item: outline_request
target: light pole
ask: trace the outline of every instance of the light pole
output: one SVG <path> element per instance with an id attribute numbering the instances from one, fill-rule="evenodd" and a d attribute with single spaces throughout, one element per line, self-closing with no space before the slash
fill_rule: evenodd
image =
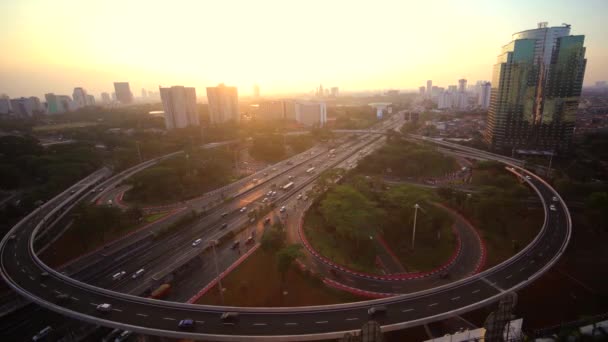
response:
<path id="1" fill-rule="evenodd" d="M 222 305 L 224 305 L 223 288 L 221 282 L 217 260 L 215 247 L 218 243 L 218 240 L 210 240 L 209 243 L 211 244 L 213 252 L 214 261 L 216 272 L 217 279 L 219 290 L 221 302 Z"/>
<path id="2" fill-rule="evenodd" d="M 421 207 L 416 203 L 414 207 L 415 209 L 414 221 L 413 225 L 412 240 L 412 249 L 414 249 L 415 245 L 415 236 L 416 230 L 417 214 L 417 210 Z"/>

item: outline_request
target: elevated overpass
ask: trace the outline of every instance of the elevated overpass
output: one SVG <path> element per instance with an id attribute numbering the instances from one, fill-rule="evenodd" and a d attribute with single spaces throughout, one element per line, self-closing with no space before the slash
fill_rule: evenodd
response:
<path id="1" fill-rule="evenodd" d="M 315 340 L 341 337 L 346 332 L 357 331 L 368 318 L 367 309 L 376 305 L 386 305 L 388 309 L 387 316 L 377 318 L 384 331 L 400 329 L 434 321 L 481 307 L 500 299 L 504 293 L 522 288 L 543 274 L 559 259 L 569 242 L 571 231 L 571 219 L 566 205 L 553 188 L 542 179 L 512 163 L 502 156 L 493 156 L 484 151 L 469 151 L 507 164 L 513 172 L 523 176 L 539 197 L 545 209 L 545 221 L 539 233 L 531 243 L 514 256 L 501 264 L 474 276 L 443 286 L 415 293 L 383 299 L 353 303 L 322 306 L 287 308 L 252 308 L 208 306 L 166 302 L 132 296 L 92 286 L 70 278 L 48 267 L 36 255 L 33 243 L 36 236 L 45 226 L 44 218 L 73 200 L 69 193 L 62 193 L 57 200 L 36 210 L 10 231 L 0 244 L 0 265 L 3 277 L 13 289 L 27 298 L 53 311 L 88 322 L 152 335 L 232 341 L 251 340 L 266 341 Z M 191 318 L 197 322 L 195 329 L 188 331 L 180 330 L 177 325 L 178 320 Z M 240 319 L 236 322 L 225 322 L 220 319 L 221 314 L 230 311 L 240 312 Z M 111 303 L 113 308 L 112 312 L 102 313 L 94 308 L 101 303 Z M 60 293 L 66 293 L 73 299 L 67 302 L 57 303 L 56 296 Z M 556 211 L 548 209 L 551 202 L 555 204 Z"/>

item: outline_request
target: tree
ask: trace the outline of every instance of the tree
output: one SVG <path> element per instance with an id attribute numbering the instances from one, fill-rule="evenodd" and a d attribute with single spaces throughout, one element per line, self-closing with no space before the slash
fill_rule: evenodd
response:
<path id="1" fill-rule="evenodd" d="M 282 246 L 284 242 L 284 234 L 282 226 L 279 224 L 274 224 L 270 229 L 266 230 L 262 237 L 261 241 L 261 245 L 262 249 L 268 252 L 279 250 Z"/>
<path id="2" fill-rule="evenodd" d="M 355 241 L 358 247 L 360 241 L 374 235 L 380 220 L 385 213 L 377 207 L 376 203 L 368 199 L 351 186 L 347 185 L 341 185 L 334 188 L 321 203 L 320 210 L 325 219 L 331 226 L 335 228 L 337 234 L 341 237 Z"/>
<path id="3" fill-rule="evenodd" d="M 277 268 L 281 276 L 282 283 L 283 281 L 284 283 L 287 272 L 293 263 L 297 258 L 302 256 L 303 254 L 301 250 L 302 246 L 296 244 L 292 244 L 282 248 L 276 255 Z"/>

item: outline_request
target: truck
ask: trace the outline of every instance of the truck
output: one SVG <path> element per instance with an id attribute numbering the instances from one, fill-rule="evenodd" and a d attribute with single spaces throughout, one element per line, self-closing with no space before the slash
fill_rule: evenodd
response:
<path id="1" fill-rule="evenodd" d="M 282 189 L 286 191 L 293 187 L 294 183 L 292 182 L 290 182 L 284 186 L 283 187 Z"/>
<path id="2" fill-rule="evenodd" d="M 151 293 L 149 297 L 150 298 L 157 299 L 161 299 L 165 297 L 169 294 L 171 288 L 170 284 L 165 283 L 161 285 L 153 291 Z"/>

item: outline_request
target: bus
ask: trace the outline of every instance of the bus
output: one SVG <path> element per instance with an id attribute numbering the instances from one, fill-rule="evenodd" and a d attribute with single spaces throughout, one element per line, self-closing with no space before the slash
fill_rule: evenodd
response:
<path id="1" fill-rule="evenodd" d="M 286 191 L 287 190 L 288 190 L 293 187 L 294 183 L 292 182 L 290 182 L 284 186 L 283 187 L 282 189 Z"/>
<path id="2" fill-rule="evenodd" d="M 307 173 L 309 173 L 309 174 L 314 172 L 315 168 L 313 167 L 309 168 L 306 172 Z"/>

